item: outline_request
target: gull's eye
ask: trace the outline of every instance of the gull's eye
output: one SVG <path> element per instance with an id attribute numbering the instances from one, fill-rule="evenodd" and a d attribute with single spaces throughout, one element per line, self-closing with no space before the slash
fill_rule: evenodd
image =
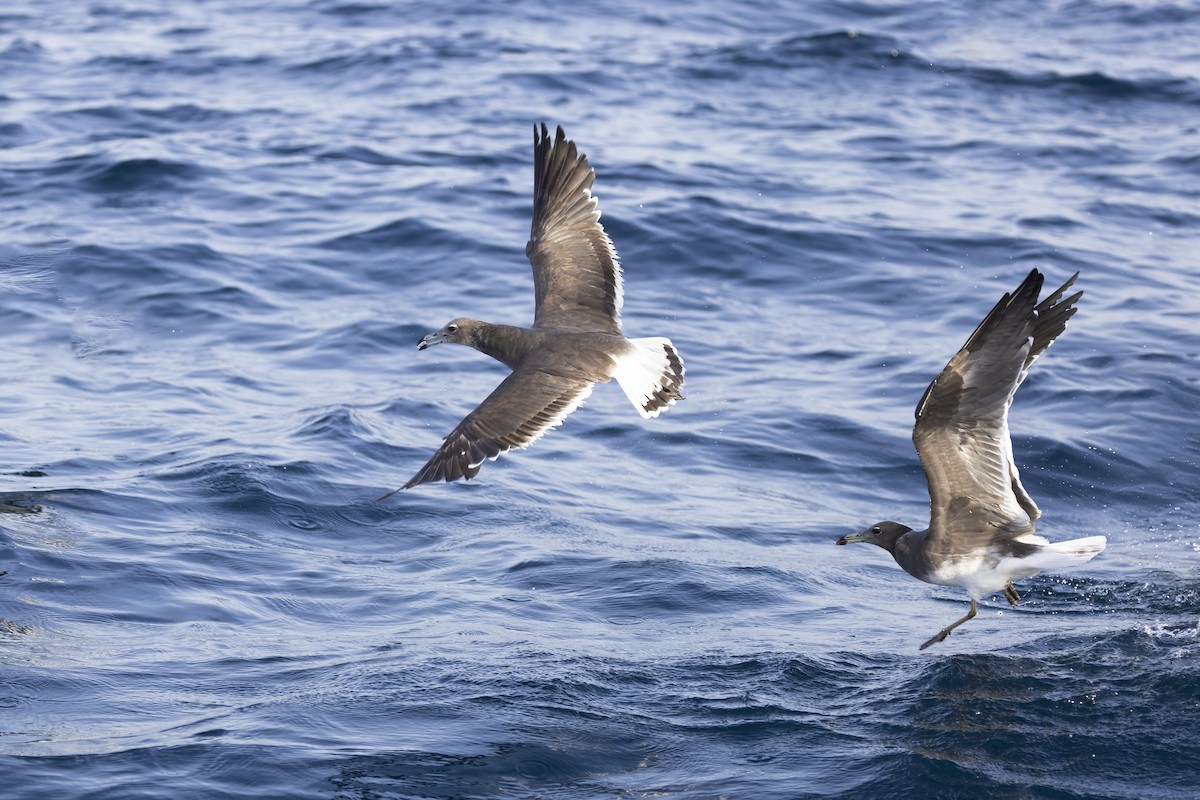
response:
<path id="1" fill-rule="evenodd" d="M 873 526 L 871 530 L 872 535 L 873 534 L 880 534 L 882 531 L 880 527 L 881 526 Z"/>
<path id="2" fill-rule="evenodd" d="M 453 324 L 447 326 L 447 332 L 452 333 L 456 332 L 458 328 L 458 326 Z"/>

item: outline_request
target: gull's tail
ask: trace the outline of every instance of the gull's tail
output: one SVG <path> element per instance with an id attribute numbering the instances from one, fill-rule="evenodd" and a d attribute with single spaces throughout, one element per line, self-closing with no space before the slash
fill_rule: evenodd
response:
<path id="1" fill-rule="evenodd" d="M 684 397 L 679 393 L 684 381 L 685 371 L 682 360 L 670 340 L 662 337 L 628 339 L 633 347 L 616 359 L 616 366 L 613 375 L 628 398 L 644 418 L 656 417 L 664 409 Z"/>
<path id="2" fill-rule="evenodd" d="M 1033 558 L 1035 566 L 1044 571 L 1053 571 L 1076 566 L 1088 562 L 1106 548 L 1106 538 L 1102 536 L 1092 536 L 1072 540 L 1043 544 Z"/>

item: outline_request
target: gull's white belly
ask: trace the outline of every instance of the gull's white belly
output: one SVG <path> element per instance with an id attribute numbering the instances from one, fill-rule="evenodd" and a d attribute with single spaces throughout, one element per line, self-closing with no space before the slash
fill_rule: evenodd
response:
<path id="1" fill-rule="evenodd" d="M 1037 559 L 1006 557 L 998 558 L 993 554 L 981 552 L 951 559 L 945 562 L 925 579 L 932 583 L 965 588 L 975 599 L 1001 590 L 1011 581 L 1037 574 L 1041 569 L 1036 563 Z"/>

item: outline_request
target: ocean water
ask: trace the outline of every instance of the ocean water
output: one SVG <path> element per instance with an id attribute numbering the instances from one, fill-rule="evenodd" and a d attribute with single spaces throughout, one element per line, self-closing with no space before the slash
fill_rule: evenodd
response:
<path id="1" fill-rule="evenodd" d="M 262 0 L 9 2 L 0 11 L 0 330 L 6 366 L 0 402 L 0 694 L 0 796 L 16 798 L 1053 798 L 1197 798 L 1200 779 L 1200 8 L 1161 0 L 757 2 L 409 3 Z M 458 314 L 528 325 L 533 308 L 526 242 L 532 180 L 532 124 L 562 124 L 597 168 L 596 194 L 626 270 L 626 334 L 671 337 L 687 361 L 686 399 L 656 420 L 642 421 L 614 385 L 598 387 L 585 406 L 534 446 L 488 464 L 471 483 L 428 485 L 374 502 L 412 476 L 451 428 L 504 376 L 503 367 L 464 347 L 415 351 L 416 340 Z M 835 548 L 836 537 L 885 517 L 924 527 L 928 497 L 910 439 L 914 403 L 985 312 L 1035 266 L 1056 286 L 1078 269 L 1081 310 L 1023 384 L 1011 416 L 1016 456 L 1050 539 L 1105 534 L 1109 548 L 1085 568 L 1021 581 L 1019 608 L 989 596 L 976 619 L 924 653 L 918 644 L 967 610 L 965 593 L 911 580 L 878 548 Z"/>

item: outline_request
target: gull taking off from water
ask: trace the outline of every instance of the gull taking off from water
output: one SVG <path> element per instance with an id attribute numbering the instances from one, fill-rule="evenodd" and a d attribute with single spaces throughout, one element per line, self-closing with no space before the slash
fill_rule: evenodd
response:
<path id="1" fill-rule="evenodd" d="M 459 317 L 418 342 L 418 351 L 444 342 L 467 345 L 502 362 L 513 372 L 454 428 L 428 462 L 402 488 L 407 489 L 422 483 L 475 477 L 485 459 L 495 459 L 512 448 L 524 448 L 562 421 L 588 398 L 595 383 L 615 379 L 643 418 L 652 418 L 679 399 L 685 371 L 682 360 L 669 338 L 628 339 L 622 334 L 619 317 L 623 301 L 622 273 L 613 244 L 601 225 L 597 201 L 590 192 L 596 173 L 559 126 L 552 144 L 545 123 L 534 127 L 534 187 L 532 228 L 525 252 L 532 267 L 535 298 L 534 326 L 523 328 Z"/>
<path id="2" fill-rule="evenodd" d="M 1004 295 L 924 394 L 917 406 L 913 439 L 929 485 L 931 519 L 928 529 L 917 531 L 896 522 L 882 521 L 863 531 L 839 538 L 837 545 L 859 542 L 873 543 L 888 551 L 907 573 L 929 583 L 966 588 L 971 597 L 970 612 L 922 644 L 922 650 L 945 639 L 951 631 L 975 616 L 977 599 L 1000 589 L 1014 608 L 1020 598 L 1011 582 L 1047 570 L 1059 570 L 1087 562 L 1104 549 L 1106 537 L 1094 536 L 1053 543 L 1034 533 L 1040 510 L 1022 486 L 1014 459 L 1008 424 L 1008 409 L 1031 364 L 1064 330 L 1082 291 L 1062 298 L 1079 273 L 1039 303 L 1044 277 L 1034 268 L 1014 293 Z"/>

